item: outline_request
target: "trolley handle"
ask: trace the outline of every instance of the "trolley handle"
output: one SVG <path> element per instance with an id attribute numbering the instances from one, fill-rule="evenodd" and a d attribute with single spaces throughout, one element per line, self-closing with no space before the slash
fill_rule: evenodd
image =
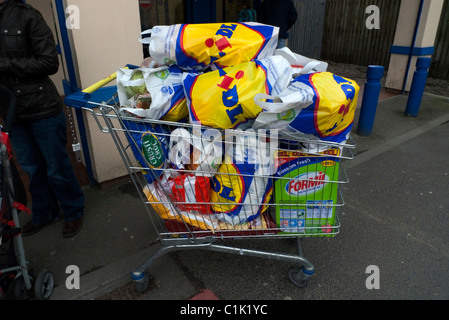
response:
<path id="1" fill-rule="evenodd" d="M 92 109 L 87 106 L 94 92 L 100 89 L 117 78 L 117 72 L 115 72 L 110 75 L 106 77 L 86 88 L 80 91 L 77 91 L 67 96 L 64 100 L 67 106 L 81 109 L 89 112 L 93 115 L 96 122 L 99 128 L 103 133 L 109 133 L 109 128 L 103 126 L 100 122 L 98 118 L 99 114 L 95 113 Z M 128 64 L 124 68 L 134 69 L 138 68 L 137 66 Z"/>
<path id="2" fill-rule="evenodd" d="M 106 77 L 86 88 L 80 91 L 77 91 L 67 96 L 64 100 L 66 104 L 71 107 L 85 109 L 85 107 L 91 98 L 93 93 L 112 81 L 116 79 L 117 73 L 115 72 L 110 75 Z M 137 66 L 128 64 L 124 68 L 134 69 L 138 68 Z"/>
<path id="3" fill-rule="evenodd" d="M 7 112 L 6 119 L 4 119 L 4 125 L 5 126 L 1 127 L 1 131 L 6 132 L 4 133 L 9 133 L 9 131 L 15 116 L 16 100 L 17 102 L 16 97 L 14 93 L 7 87 L 3 85 L 0 84 L 0 92 L 7 95 L 8 97 L 8 107 Z"/>

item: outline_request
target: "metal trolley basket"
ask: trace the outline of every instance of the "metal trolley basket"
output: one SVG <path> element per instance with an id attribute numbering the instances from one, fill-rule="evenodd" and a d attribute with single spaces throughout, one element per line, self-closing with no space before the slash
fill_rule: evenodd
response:
<path id="1" fill-rule="evenodd" d="M 100 84 L 66 98 L 67 105 L 80 107 L 93 115 L 102 132 L 110 134 L 117 148 L 155 229 L 158 234 L 162 247 L 146 261 L 131 273 L 138 292 L 146 291 L 149 281 L 149 268 L 164 254 L 174 250 L 201 249 L 291 262 L 294 266 L 288 271 L 289 280 L 298 287 L 305 287 L 314 272 L 314 265 L 302 255 L 300 240 L 305 237 L 332 237 L 339 233 L 340 225 L 339 215 L 344 204 L 343 193 L 344 185 L 349 182 L 347 174 L 348 164 L 353 157 L 352 150 L 355 146 L 350 138 L 347 143 L 332 143 L 311 139 L 277 136 L 271 131 L 253 131 L 219 130 L 186 123 L 136 118 L 121 112 L 116 94 L 107 102 L 89 102 L 90 93 L 103 84 Z M 225 245 L 227 239 L 276 239 L 292 237 L 297 239 L 298 251 L 297 255 L 240 248 Z M 103 85 L 112 79 L 107 78 Z"/>

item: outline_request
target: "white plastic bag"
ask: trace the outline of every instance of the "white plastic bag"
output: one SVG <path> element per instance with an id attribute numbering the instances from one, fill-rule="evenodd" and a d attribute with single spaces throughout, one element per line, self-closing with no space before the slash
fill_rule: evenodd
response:
<path id="1" fill-rule="evenodd" d="M 257 105 L 264 109 L 252 124 L 254 129 L 266 128 L 266 129 L 279 129 L 279 136 L 284 136 L 296 138 L 301 135 L 311 138 L 315 137 L 321 140 L 340 143 L 345 142 L 352 128 L 359 90 L 359 86 L 355 81 L 327 72 L 318 72 L 310 74 L 304 74 L 297 77 L 292 81 L 289 87 L 278 95 L 256 95 L 254 100 Z"/>
<path id="2" fill-rule="evenodd" d="M 276 49 L 275 55 L 279 55 L 283 57 L 291 64 L 293 71 L 293 78 L 301 74 L 305 74 L 317 72 L 323 72 L 327 71 L 328 63 L 321 61 L 309 58 L 293 52 L 287 47 L 284 47 L 280 49 Z"/>
<path id="3" fill-rule="evenodd" d="M 306 108 L 312 104 L 315 94 L 312 88 L 300 82 L 292 82 L 289 87 L 278 95 L 257 94 L 254 98 L 255 103 L 264 110 L 260 113 L 253 123 L 253 129 L 277 129 L 280 135 L 287 136 L 291 135 L 294 139 L 296 132 L 292 132 L 289 128 L 291 121 L 300 113 L 302 109 Z"/>
<path id="4" fill-rule="evenodd" d="M 223 148 L 221 138 L 221 133 L 217 130 L 212 129 L 202 130 L 199 128 L 194 127 L 192 133 L 183 128 L 178 128 L 172 131 L 170 139 L 170 151 L 169 158 L 172 165 L 175 169 L 182 170 L 189 170 L 192 174 L 209 177 L 213 176 L 222 162 Z M 211 137 L 216 138 L 211 140 Z"/>
<path id="5" fill-rule="evenodd" d="M 157 68 L 140 68 L 134 69 L 122 68 L 117 71 L 117 89 L 121 110 L 139 118 L 145 118 L 157 120 L 162 119 L 169 121 L 177 121 L 188 117 L 188 111 L 182 81 L 183 71 L 175 66 L 169 67 L 166 66 Z"/>

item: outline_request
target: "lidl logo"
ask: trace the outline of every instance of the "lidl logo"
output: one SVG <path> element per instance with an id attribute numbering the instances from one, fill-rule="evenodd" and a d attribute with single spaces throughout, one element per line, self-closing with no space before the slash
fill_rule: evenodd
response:
<path id="1" fill-rule="evenodd" d="M 263 34 L 243 24 L 237 23 L 213 23 L 209 24 L 185 24 L 181 32 L 181 48 L 184 54 L 200 63 L 209 64 L 215 63 L 221 67 L 228 67 L 246 61 L 250 61 L 257 58 L 264 45 L 266 40 Z M 241 39 L 245 39 L 245 49 L 241 51 Z M 213 36 L 204 37 L 208 34 Z"/>

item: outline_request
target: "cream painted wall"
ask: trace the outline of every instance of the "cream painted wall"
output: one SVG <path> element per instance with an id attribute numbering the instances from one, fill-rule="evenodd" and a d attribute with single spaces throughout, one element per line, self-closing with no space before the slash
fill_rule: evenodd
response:
<path id="1" fill-rule="evenodd" d="M 143 59 L 142 47 L 138 39 L 141 29 L 138 1 L 108 0 L 99 1 L 85 0 L 66 0 L 67 6 L 74 5 L 79 8 L 79 29 L 72 29 L 71 33 L 79 76 L 79 84 L 83 89 L 113 73 L 121 67 L 127 64 L 139 64 Z M 124 176 L 128 174 L 115 145 L 110 135 L 101 132 L 93 116 L 88 112 L 84 112 L 84 117 L 94 178 L 100 183 Z"/>
<path id="2" fill-rule="evenodd" d="M 139 6 L 138 1 L 122 0 L 64 0 L 65 7 L 72 5 L 79 7 L 79 29 L 71 29 L 69 36 L 72 43 L 72 52 L 78 80 L 78 86 L 84 88 L 96 82 L 113 73 L 119 68 L 127 64 L 139 64 L 143 59 L 142 47 L 138 39 L 141 29 Z M 128 174 L 115 145 L 110 135 L 101 132 L 93 116 L 88 112 L 83 112 L 83 116 L 92 164 L 92 168 L 95 180 L 100 183 L 124 176 Z M 55 0 L 27 0 L 27 3 L 39 10 L 54 33 L 56 42 L 60 37 L 59 24 L 67 21 L 57 21 Z M 64 70 L 66 70 L 64 52 L 62 47 L 63 55 L 58 73 L 52 77 L 61 95 L 64 95 L 62 82 L 66 77 Z"/>
<path id="3" fill-rule="evenodd" d="M 417 37 L 417 42 L 421 44 L 422 47 L 430 47 L 435 45 L 435 39 L 438 29 L 441 16 L 442 9 L 444 4 L 444 0 L 427 0 L 427 5 L 425 5 L 423 9 L 422 22 L 425 26 L 425 28 L 419 30 Z"/>
<path id="4" fill-rule="evenodd" d="M 415 47 L 433 47 L 441 15 L 444 0 L 425 0 L 419 28 L 417 35 Z M 410 47 L 412 44 L 416 18 L 419 10 L 420 0 L 402 0 L 393 46 L 401 46 Z M 404 82 L 404 78 L 407 71 L 408 61 L 408 55 L 391 54 L 390 62 L 385 87 L 391 89 L 402 90 Z M 411 60 L 405 91 L 409 91 L 413 80 L 417 57 L 413 57 Z"/>
<path id="5" fill-rule="evenodd" d="M 77 58 L 81 87 L 86 87 L 113 73 L 119 68 L 127 64 L 139 64 L 143 59 L 143 53 L 138 39 L 141 29 L 140 18 L 138 1 L 108 0 L 67 0 L 67 5 L 74 5 L 78 6 L 80 14 L 80 29 L 72 29 L 73 40 Z"/>

